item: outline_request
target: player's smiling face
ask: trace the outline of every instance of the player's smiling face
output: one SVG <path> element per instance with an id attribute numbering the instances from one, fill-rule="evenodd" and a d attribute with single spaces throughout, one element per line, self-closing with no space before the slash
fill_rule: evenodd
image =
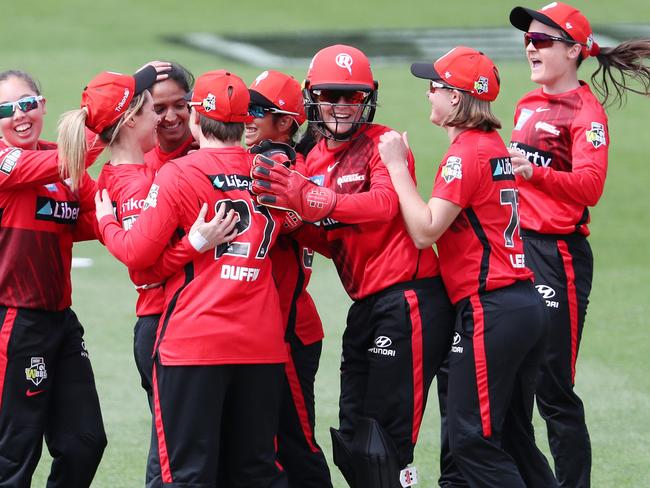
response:
<path id="1" fill-rule="evenodd" d="M 537 48 L 530 42 L 526 48 L 526 54 L 531 70 L 531 81 L 541 85 L 552 87 L 563 83 L 567 77 L 574 76 L 577 69 L 577 57 L 575 53 L 579 54 L 581 46 L 559 41 L 554 41 L 550 46 Z M 537 32 L 546 34 L 557 37 L 562 37 L 562 32 L 558 29 L 546 25 L 534 19 L 530 24 L 529 32 Z"/>
<path id="2" fill-rule="evenodd" d="M 0 129 L 5 143 L 10 146 L 18 147 L 24 149 L 36 149 L 38 140 L 41 134 L 43 123 L 43 116 L 45 113 L 45 100 L 38 102 L 38 107 L 25 113 L 17 107 L 12 117 L 0 119 Z M 17 101 L 25 97 L 38 95 L 25 81 L 15 76 L 11 76 L 0 83 L 0 103 L 13 102 Z"/>
<path id="3" fill-rule="evenodd" d="M 161 116 L 161 121 L 158 127 L 158 137 L 163 150 L 168 151 L 172 151 L 182 144 L 190 135 L 189 124 L 189 112 L 187 103 L 184 99 L 185 93 L 183 89 L 173 79 L 167 79 L 154 85 L 151 90 L 155 110 L 157 114 Z"/>
<path id="4" fill-rule="evenodd" d="M 161 119 L 160 115 L 156 113 L 152 97 L 149 92 L 145 91 L 145 101 L 139 113 L 134 116 L 135 124 L 133 128 L 136 138 L 140 145 L 141 150 L 145 153 L 154 148 L 158 142 L 157 128 Z"/>
<path id="5" fill-rule="evenodd" d="M 344 134 L 352 129 L 354 123 L 359 121 L 363 113 L 364 106 L 360 104 L 351 104 L 343 97 L 333 104 L 321 102 L 319 108 L 321 112 L 321 116 L 324 123 L 332 134 Z"/>
<path id="6" fill-rule="evenodd" d="M 274 122 L 273 115 L 265 112 L 264 117 L 258 118 L 259 117 L 254 118 L 252 122 L 245 124 L 245 143 L 247 147 L 257 144 L 266 139 L 269 139 L 274 141 L 278 140 L 280 134 L 277 126 Z"/>

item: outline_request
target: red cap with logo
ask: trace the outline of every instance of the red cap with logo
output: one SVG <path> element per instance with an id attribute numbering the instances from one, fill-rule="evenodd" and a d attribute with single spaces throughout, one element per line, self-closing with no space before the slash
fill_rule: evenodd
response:
<path id="1" fill-rule="evenodd" d="M 99 134 L 109 127 L 115 124 L 126 111 L 133 98 L 149 88 L 156 82 L 157 72 L 153 66 L 147 66 L 132 76 L 114 72 L 103 72 L 96 76 L 85 88 L 82 94 L 81 108 L 86 108 L 88 112 L 85 125 L 94 132 Z"/>
<path id="2" fill-rule="evenodd" d="M 537 10 L 521 7 L 516 7 L 511 11 L 509 19 L 512 25 L 518 29 L 527 32 L 533 19 L 551 27 L 556 28 L 564 32 L 573 40 L 582 45 L 582 57 L 595 56 L 600 52 L 600 48 L 593 40 L 593 33 L 590 25 L 587 19 L 579 10 L 569 5 L 559 2 L 553 2 Z"/>
<path id="3" fill-rule="evenodd" d="M 280 110 L 276 113 L 281 113 L 285 112 L 291 114 L 299 126 L 303 124 L 306 119 L 302 94 L 302 90 L 299 82 L 291 76 L 274 70 L 266 70 L 259 75 L 249 87 L 251 102 L 266 107 L 270 107 Z"/>
<path id="4" fill-rule="evenodd" d="M 224 70 L 215 70 L 203 74 L 196 80 L 190 103 L 199 113 L 211 119 L 223 122 L 240 122 L 245 123 L 250 122 L 254 119 L 247 113 L 250 100 L 249 92 L 244 82 L 236 75 Z"/>
<path id="5" fill-rule="evenodd" d="M 369 61 L 365 54 L 357 48 L 345 45 L 332 45 L 321 50 L 312 58 L 305 83 L 309 89 L 338 89 L 372 91 L 378 87 L 374 80 Z"/>
<path id="6" fill-rule="evenodd" d="M 460 46 L 454 48 L 433 63 L 413 63 L 410 68 L 413 75 L 420 78 L 437 81 L 454 88 L 467 92 L 475 98 L 486 101 L 492 101 L 496 99 L 500 88 L 500 80 L 498 70 L 492 61 L 483 53 L 468 47 Z"/>

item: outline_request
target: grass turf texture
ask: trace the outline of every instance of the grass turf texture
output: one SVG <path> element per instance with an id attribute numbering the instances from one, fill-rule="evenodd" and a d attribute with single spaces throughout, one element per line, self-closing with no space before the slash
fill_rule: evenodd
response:
<path id="1" fill-rule="evenodd" d="M 228 68 L 250 82 L 260 70 L 162 42 L 161 36 L 186 32 L 238 32 L 342 31 L 379 27 L 470 27 L 507 25 L 507 14 L 516 3 L 507 1 L 481 2 L 476 0 L 452 4 L 418 0 L 397 5 L 386 0 L 346 2 L 340 0 L 301 5 L 285 0 L 236 4 L 203 0 L 182 4 L 168 0 L 135 2 L 123 0 L 99 3 L 63 0 L 56 2 L 8 2 L 3 7 L 3 48 L 0 69 L 23 68 L 42 81 L 44 94 L 48 99 L 45 136 L 53 140 L 58 114 L 77 106 L 82 88 L 98 72 L 105 69 L 131 72 L 150 59 L 177 59 L 196 74 L 215 68 Z M 634 96 L 623 110 L 610 110 L 610 167 L 604 198 L 592 212 L 591 241 L 595 257 L 594 284 L 578 366 L 577 389 L 585 402 L 593 449 L 593 487 L 634 487 L 650 485 L 650 362 L 646 356 L 649 277 L 645 246 L 650 234 L 645 224 L 650 201 L 646 187 L 648 179 L 647 99 Z M 149 432 L 149 413 L 132 358 L 132 331 L 135 294 L 124 269 L 98 243 L 84 243 L 75 247 L 75 255 L 95 258 L 95 267 L 73 270 L 74 308 L 86 327 L 86 339 L 91 354 L 109 442 L 93 487 L 141 487 Z M 380 80 L 380 105 L 376 121 L 407 131 L 416 156 L 421 193 L 429 195 L 434 169 L 449 143 L 444 133 L 428 122 L 428 106 L 423 95 L 427 83 L 410 76 L 407 64 L 375 68 L 375 77 Z M 340 339 L 349 302 L 330 263 L 317 258 L 311 288 L 327 331 L 317 384 L 317 437 L 331 460 L 328 426 L 337 424 Z M 512 127 L 512 112 L 517 99 L 532 87 L 523 54 L 520 60 L 499 63 L 503 81 L 502 92 L 494 108 L 504 124 L 503 136 L 507 141 Z M 437 477 L 438 421 L 436 396 L 431 394 L 414 463 L 420 470 L 421 486 L 433 486 Z M 593 24 L 650 21 L 650 15 L 639 0 L 619 0 L 615 7 L 607 1 L 572 2 L 586 12 Z M 34 486 L 44 486 L 50 459 L 45 452 L 34 479 Z M 543 425 L 536 419 L 539 444 L 548 453 Z M 331 465 L 335 487 L 346 486 L 335 467 Z M 591 73 L 592 63 L 581 68 L 584 79 Z M 305 70 L 291 71 L 299 79 L 303 79 Z M 205 411 L 205 422 L 213 421 L 209 412 Z"/>

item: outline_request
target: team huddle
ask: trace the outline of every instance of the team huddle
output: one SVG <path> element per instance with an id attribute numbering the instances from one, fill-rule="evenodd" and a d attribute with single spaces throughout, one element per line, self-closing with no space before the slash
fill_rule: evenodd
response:
<path id="1" fill-rule="evenodd" d="M 315 252 L 331 259 L 352 302 L 342 340 L 339 427 L 331 429 L 334 462 L 351 488 L 395 488 L 416 485 L 419 475 L 411 464 L 431 384 L 436 375 L 441 420 L 440 487 L 589 487 L 592 453 L 581 400 L 574 391 L 575 369 L 592 281 L 593 260 L 588 241 L 589 208 L 597 203 L 604 188 L 609 140 L 604 103 L 618 100 L 628 91 L 650 94 L 650 39 L 629 41 L 611 49 L 597 46 L 585 15 L 569 5 L 554 2 L 538 10 L 515 7 L 509 21 L 521 31 L 535 89 L 517 103 L 509 148 L 498 132 L 502 125 L 490 108 L 500 91 L 500 72 L 487 55 L 460 45 L 433 62 L 412 64 L 411 74 L 426 81 L 431 123 L 445 130 L 451 142 L 439 165 L 428 202 L 422 201 L 415 184 L 415 163 L 406 135 L 374 122 L 379 89 L 366 54 L 351 45 L 331 45 L 315 53 L 303 83 L 269 67 L 247 86 L 236 74 L 220 68 L 195 78 L 181 64 L 151 61 L 132 76 L 106 71 L 93 78 L 82 92 L 80 108 L 61 115 L 57 144 L 40 140 L 46 101 L 33 77 L 15 69 L 0 75 L 0 487 L 29 487 L 45 441 L 53 460 L 47 487 L 90 487 L 107 442 L 82 326 L 71 308 L 71 255 L 73 242 L 97 239 L 126 267 L 138 292 L 133 352 L 153 418 L 144 485 L 153 488 L 332 488 L 329 466 L 315 436 L 315 381 L 324 336 L 323 325 L 308 290 Z M 547 425 L 553 468 L 537 446 L 532 423 L 534 401 Z M 601 101 L 577 75 L 581 62 L 592 55 L 600 65 L 592 77 Z M 95 182 L 86 171 L 106 148 L 111 155 Z M 631 89 L 628 78 L 642 82 Z"/>

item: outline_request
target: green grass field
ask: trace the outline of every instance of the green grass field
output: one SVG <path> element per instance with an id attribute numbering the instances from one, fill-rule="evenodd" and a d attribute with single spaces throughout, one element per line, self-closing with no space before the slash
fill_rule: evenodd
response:
<path id="1" fill-rule="evenodd" d="M 332 1 L 301 4 L 285 0 L 234 3 L 204 0 L 180 3 L 168 0 L 93 2 L 61 0 L 54 2 L 3 2 L 2 54 L 0 69 L 23 68 L 41 80 L 49 104 L 45 136 L 54 139 L 57 115 L 78 105 L 81 89 L 97 72 L 108 69 L 130 73 L 150 59 L 172 59 L 183 63 L 197 75 L 210 69 L 228 68 L 249 82 L 261 70 L 164 42 L 162 36 L 187 32 L 253 33 L 362 30 L 371 28 L 506 26 L 509 9 L 518 3 L 508 1 L 443 3 L 422 0 L 398 3 L 386 0 Z M 647 124 L 650 107 L 646 98 L 634 96 L 622 110 L 610 110 L 610 167 L 604 198 L 592 212 L 591 241 L 595 257 L 594 284 L 578 366 L 577 389 L 585 403 L 593 446 L 593 487 L 650 487 L 650 361 L 647 356 L 650 279 L 646 246 L 650 238 L 647 214 L 650 203 L 648 156 L 650 152 Z M 74 255 L 94 258 L 94 267 L 74 270 L 74 307 L 85 326 L 102 406 L 109 444 L 93 486 L 105 488 L 142 486 L 149 425 L 149 413 L 132 358 L 132 334 L 135 294 L 124 268 L 95 242 L 77 245 Z M 423 96 L 426 83 L 411 76 L 406 63 L 375 68 L 375 77 L 381 81 L 380 104 L 376 120 L 407 132 L 416 156 L 421 193 L 429 195 L 434 168 L 448 145 L 445 134 L 428 122 L 428 108 Z M 329 457 L 330 449 L 328 426 L 337 424 L 338 374 L 341 335 L 349 301 L 342 289 L 332 264 L 317 258 L 311 288 L 327 331 L 317 386 L 317 436 Z M 521 59 L 499 63 L 504 84 L 494 110 L 504 123 L 503 138 L 508 140 L 515 101 L 532 86 L 523 54 Z M 436 400 L 432 394 L 414 464 L 419 468 L 422 486 L 434 487 L 438 474 L 438 419 Z M 584 9 L 594 25 L 616 22 L 650 23 L 650 12 L 640 0 L 619 0 L 614 7 L 610 2 L 581 0 L 573 3 Z M 45 453 L 33 485 L 44 486 L 50 458 Z M 537 420 L 539 445 L 548 453 L 543 425 Z M 336 488 L 346 486 L 335 467 L 331 466 Z M 287 70 L 302 80 L 306 68 Z M 594 65 L 587 63 L 581 75 L 586 79 Z"/>

